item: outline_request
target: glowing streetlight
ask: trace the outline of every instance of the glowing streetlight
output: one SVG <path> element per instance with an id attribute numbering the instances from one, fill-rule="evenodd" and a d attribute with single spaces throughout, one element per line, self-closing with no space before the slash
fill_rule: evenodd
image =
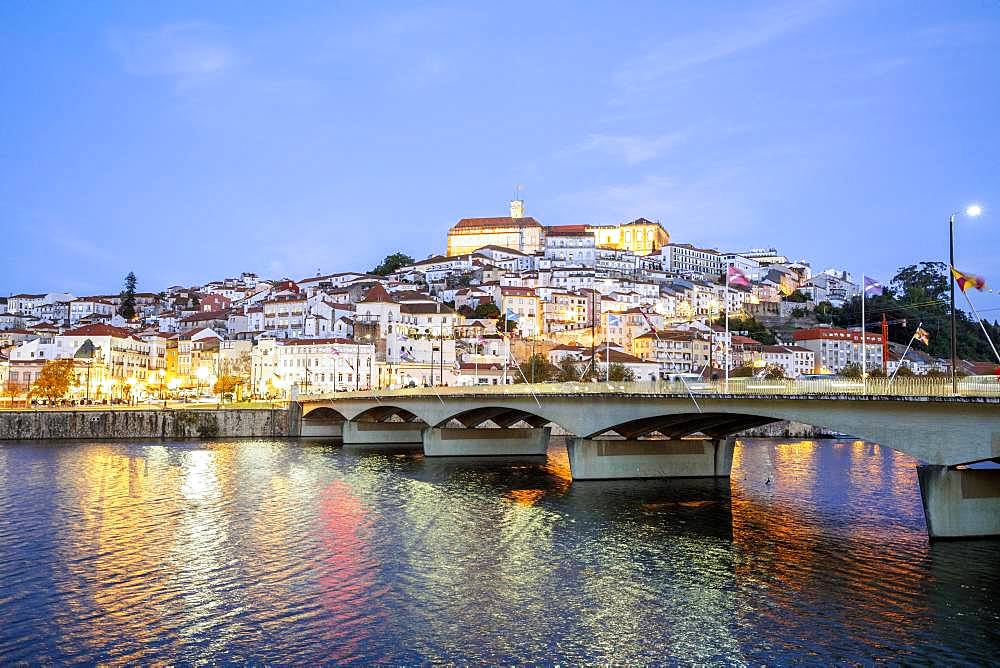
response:
<path id="1" fill-rule="evenodd" d="M 205 366 L 201 366 L 195 371 L 195 375 L 199 382 L 199 395 L 201 392 L 201 387 L 209 377 L 209 371 Z"/>
<path id="2" fill-rule="evenodd" d="M 954 255 L 954 226 L 957 213 L 953 213 L 949 219 L 949 265 L 948 270 L 950 290 L 950 308 L 951 312 L 950 335 L 951 371 L 952 388 L 953 394 L 957 394 L 957 379 L 956 372 L 957 362 L 955 290 L 955 279 L 952 272 L 955 268 Z M 973 218 L 979 217 L 982 213 L 982 207 L 978 204 L 973 203 L 966 207 L 965 211 L 966 217 Z"/>
<path id="3" fill-rule="evenodd" d="M 134 390 L 137 384 L 137 379 L 133 376 L 129 376 L 125 381 L 125 386 L 128 392 L 128 398 L 130 405 L 134 399 Z"/>

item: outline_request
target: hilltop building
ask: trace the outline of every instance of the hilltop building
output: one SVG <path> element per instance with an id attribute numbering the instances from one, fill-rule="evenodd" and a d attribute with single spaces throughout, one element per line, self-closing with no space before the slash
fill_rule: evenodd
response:
<path id="1" fill-rule="evenodd" d="M 540 252 L 543 247 L 543 229 L 540 223 L 533 218 L 524 216 L 524 204 L 522 200 L 512 200 L 510 204 L 510 217 L 463 218 L 450 229 L 447 238 L 447 257 L 466 255 L 486 246 L 498 246 L 529 254 Z"/>
<path id="2" fill-rule="evenodd" d="M 642 256 L 657 252 L 669 243 L 670 236 L 660 223 L 641 218 L 625 223 L 609 225 L 570 225 L 545 228 L 534 218 L 524 216 L 524 200 L 512 200 L 510 204 L 510 217 L 463 218 L 448 231 L 446 256 L 450 257 L 466 255 L 487 247 L 498 247 L 513 250 L 523 254 L 534 254 L 580 243 L 579 238 L 589 237 L 585 246 L 591 248 L 628 251 Z M 560 241 L 556 243 L 546 243 L 547 236 L 559 237 Z M 577 237 L 577 242 L 570 243 L 567 237 Z"/>
<path id="3" fill-rule="evenodd" d="M 646 255 L 658 251 L 669 243 L 669 235 L 660 223 L 650 221 L 644 218 L 639 218 L 627 223 L 586 227 L 587 231 L 594 235 L 596 247 L 600 248 L 630 251 L 634 253 Z"/>

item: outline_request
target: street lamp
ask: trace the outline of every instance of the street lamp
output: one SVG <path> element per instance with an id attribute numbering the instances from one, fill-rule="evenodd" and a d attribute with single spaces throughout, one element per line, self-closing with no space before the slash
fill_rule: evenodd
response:
<path id="1" fill-rule="evenodd" d="M 133 404 L 134 400 L 134 389 L 137 383 L 137 379 L 133 376 L 129 376 L 126 381 L 126 384 L 128 388 L 129 396 L 129 405 Z"/>
<path id="2" fill-rule="evenodd" d="M 160 398 L 163 403 L 165 409 L 166 407 L 166 402 L 164 389 L 166 373 L 166 369 L 160 368 L 157 373 L 159 380 Z"/>
<path id="3" fill-rule="evenodd" d="M 110 401 L 114 386 L 114 382 L 110 379 L 106 378 L 100 382 L 101 389 L 103 390 L 103 394 L 107 396 Z"/>
<path id="4" fill-rule="evenodd" d="M 202 385 L 207 379 L 209 376 L 209 371 L 205 366 L 200 366 L 195 373 L 196 377 L 199 381 L 199 393 L 200 395 Z"/>
<path id="5" fill-rule="evenodd" d="M 950 332 L 951 378 L 953 394 L 957 394 L 957 378 L 956 374 L 957 362 L 957 339 L 955 293 L 955 278 L 952 272 L 955 268 L 954 253 L 954 225 L 957 211 L 949 217 L 949 258 L 948 277 L 950 289 L 950 309 L 951 313 Z M 969 218 L 975 218 L 981 215 L 982 207 L 977 204 L 971 204 L 965 208 L 965 215 Z"/>

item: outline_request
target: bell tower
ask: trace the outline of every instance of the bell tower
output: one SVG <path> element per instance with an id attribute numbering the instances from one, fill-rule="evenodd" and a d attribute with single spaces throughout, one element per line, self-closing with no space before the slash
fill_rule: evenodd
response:
<path id="1" fill-rule="evenodd" d="M 524 201 L 520 199 L 510 200 L 510 217 L 514 219 L 519 219 L 524 217 Z"/>

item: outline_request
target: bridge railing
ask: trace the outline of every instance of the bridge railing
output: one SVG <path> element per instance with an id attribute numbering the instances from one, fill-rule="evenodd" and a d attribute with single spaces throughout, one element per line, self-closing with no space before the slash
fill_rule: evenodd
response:
<path id="1" fill-rule="evenodd" d="M 988 376 L 977 376 L 960 379 L 957 393 L 953 393 L 950 379 L 898 378 L 892 381 L 882 378 L 870 378 L 865 381 L 841 378 L 797 380 L 781 379 L 733 378 L 729 380 L 705 381 L 585 382 L 523 384 L 418 387 L 398 389 L 382 389 L 324 395 L 301 396 L 300 398 L 419 396 L 436 395 L 442 396 L 478 394 L 509 396 L 568 394 L 621 394 L 654 395 L 671 394 L 703 396 L 723 395 L 774 396 L 845 396 L 850 395 L 876 397 L 1000 397 L 1000 377 Z"/>

